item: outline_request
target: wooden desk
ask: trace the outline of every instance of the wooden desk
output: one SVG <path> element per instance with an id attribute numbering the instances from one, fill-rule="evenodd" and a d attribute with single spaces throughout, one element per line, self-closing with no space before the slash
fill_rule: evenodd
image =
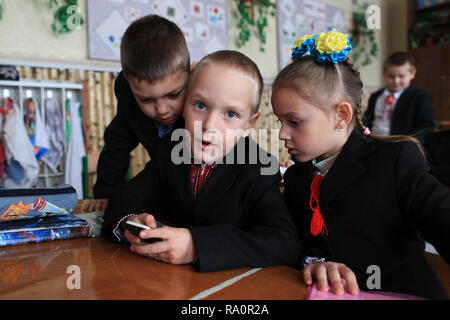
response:
<path id="1" fill-rule="evenodd" d="M 201 300 L 302 300 L 306 298 L 307 288 L 300 279 L 300 271 L 289 267 L 281 266 L 262 269 L 247 268 L 209 273 L 199 273 L 192 266 L 186 265 L 180 266 L 167 264 L 142 257 L 129 251 L 128 245 L 114 244 L 98 238 L 80 238 L 23 245 L 0 248 L 0 299 L 100 299 L 104 300 L 115 299 L 159 299 L 182 300 L 186 299 Z M 450 268 L 441 257 L 428 253 L 424 253 L 434 268 L 450 296 Z M 80 267 L 80 279 L 81 289 L 68 289 L 67 280 L 73 275 L 66 270 L 71 264 Z M 81 205 L 75 210 L 81 213 Z"/>
<path id="2" fill-rule="evenodd" d="M 171 265 L 145 258 L 130 252 L 127 246 L 110 243 L 102 239 L 82 238 L 8 247 L 0 249 L 0 299 L 143 299 L 203 299 L 234 300 L 238 299 L 261 300 L 302 300 L 306 298 L 307 287 L 300 281 L 300 271 L 283 266 L 262 269 L 254 269 L 248 268 L 208 273 L 198 273 L 193 267 L 186 265 L 181 266 Z M 67 281 L 73 274 L 65 272 L 71 264 L 80 267 L 80 279 L 81 289 L 68 289 Z"/>

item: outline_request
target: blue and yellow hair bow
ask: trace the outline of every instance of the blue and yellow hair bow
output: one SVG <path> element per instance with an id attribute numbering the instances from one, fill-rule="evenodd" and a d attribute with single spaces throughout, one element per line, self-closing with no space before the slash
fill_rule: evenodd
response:
<path id="1" fill-rule="evenodd" d="M 306 35 L 297 40 L 294 44 L 295 46 L 292 50 L 292 58 L 294 62 L 298 61 L 306 56 L 314 56 L 318 62 L 323 63 L 329 61 L 335 64 L 339 62 L 343 62 L 346 60 L 349 53 L 352 49 L 352 47 L 347 35 L 340 33 L 334 30 L 316 35 Z"/>

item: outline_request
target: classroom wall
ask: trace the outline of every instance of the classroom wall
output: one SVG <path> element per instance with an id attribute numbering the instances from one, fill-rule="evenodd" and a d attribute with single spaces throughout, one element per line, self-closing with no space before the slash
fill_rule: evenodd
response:
<path id="1" fill-rule="evenodd" d="M 408 49 L 407 32 L 408 34 L 408 0 L 391 0 L 386 3 L 387 7 L 386 9 L 387 13 L 387 28 L 388 32 L 386 32 L 388 40 L 387 44 L 387 48 L 390 52 L 399 51 L 407 51 Z"/>
<path id="2" fill-rule="evenodd" d="M 394 50 L 407 50 L 407 0 L 372 0 L 371 4 L 379 5 L 381 10 L 381 30 L 376 30 L 376 37 L 379 48 L 379 54 L 377 59 L 370 65 L 360 69 L 363 82 L 366 87 L 376 88 L 383 85 L 383 80 L 381 71 L 384 59 Z M 252 57 L 262 70 L 264 77 L 270 79 L 275 77 L 278 71 L 278 65 L 276 21 L 276 17 L 270 17 L 267 38 L 266 52 L 262 54 L 259 50 L 259 42 L 255 39 L 241 50 Z M 352 25 L 352 13 L 354 6 L 351 0 L 321 0 L 321 2 L 341 8 L 344 10 L 346 17 L 346 25 L 349 33 Z M 236 49 L 234 38 L 238 32 L 237 26 L 237 19 L 230 14 L 234 4 L 229 7 L 229 16 L 231 17 L 229 25 L 229 42 L 231 48 Z"/>
<path id="3" fill-rule="evenodd" d="M 88 38 L 86 25 L 83 25 L 81 29 L 55 38 L 55 36 L 50 26 L 53 21 L 53 10 L 49 9 L 49 0 L 3 0 L 4 13 L 3 18 L 0 22 L 0 54 L 3 56 L 53 60 L 65 60 L 81 62 L 87 60 L 87 54 Z M 83 17 L 86 17 L 86 1 L 79 1 Z"/>
<path id="4" fill-rule="evenodd" d="M 2 0 L 4 7 L 4 13 L 3 18 L 0 22 L 0 58 L 29 59 L 38 60 L 76 63 L 81 65 L 104 66 L 120 68 L 119 63 L 112 63 L 88 59 L 88 39 L 86 23 L 79 30 L 57 37 L 53 33 L 50 26 L 53 20 L 52 12 L 48 7 L 48 0 Z M 379 5 L 381 9 L 382 29 L 375 31 L 380 50 L 378 59 L 368 66 L 361 69 L 363 81 L 367 87 L 378 87 L 383 85 L 381 70 L 382 62 L 392 50 L 406 50 L 406 38 L 407 0 L 372 0 L 371 3 Z M 267 35 L 266 53 L 260 52 L 258 40 L 252 36 L 250 43 L 240 50 L 250 56 L 257 63 L 266 79 L 273 79 L 278 71 L 276 17 L 269 17 Z M 236 5 L 236 1 L 229 1 L 229 48 L 238 49 L 235 44 L 235 37 L 237 33 L 237 18 L 233 16 L 232 12 Z M 346 15 L 348 29 L 351 25 L 352 0 L 321 0 L 322 2 L 342 8 Z M 79 0 L 82 14 L 86 19 L 86 0 Z"/>
<path id="5" fill-rule="evenodd" d="M 3 18 L 0 22 L 0 62 L 5 59 L 32 60 L 38 61 L 44 63 L 48 62 L 67 63 L 84 66 L 97 66 L 101 68 L 116 69 L 120 69 L 120 63 L 114 62 L 97 61 L 88 59 L 88 35 L 86 22 L 78 30 L 59 36 L 55 36 L 50 26 L 53 21 L 53 13 L 55 9 L 49 9 L 49 0 L 2 0 L 3 8 Z M 86 20 L 86 0 L 79 0 L 82 17 Z M 58 0 L 61 4 L 63 0 Z"/>

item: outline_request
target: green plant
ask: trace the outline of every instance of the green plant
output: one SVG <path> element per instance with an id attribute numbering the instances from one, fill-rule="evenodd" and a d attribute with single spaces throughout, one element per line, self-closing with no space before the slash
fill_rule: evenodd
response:
<path id="1" fill-rule="evenodd" d="M 3 17 L 3 7 L 1 2 L 0 5 L 0 21 Z"/>
<path id="2" fill-rule="evenodd" d="M 260 42 L 260 52 L 265 52 L 264 46 L 266 43 L 266 28 L 268 25 L 268 15 L 275 16 L 276 10 L 276 4 L 270 0 L 235 0 L 237 4 L 237 10 L 235 13 L 239 20 L 237 26 L 240 31 L 236 39 L 236 43 L 239 48 L 243 47 L 250 39 L 252 32 L 255 33 Z"/>
<path id="3" fill-rule="evenodd" d="M 53 6 L 57 7 L 56 11 L 54 13 L 54 21 L 51 25 L 51 28 L 55 34 L 60 35 L 67 33 L 72 31 L 83 24 L 85 23 L 80 13 L 80 8 L 77 0 L 65 0 L 66 4 L 61 5 L 58 7 L 58 0 L 49 0 L 49 7 L 51 10 Z"/>
<path id="4" fill-rule="evenodd" d="M 367 5 L 359 6 L 357 10 L 353 12 L 352 18 L 353 26 L 351 33 L 351 41 L 353 49 L 352 52 L 352 59 L 355 64 L 364 66 L 368 65 L 372 62 L 372 58 L 376 58 L 378 54 L 378 46 L 376 42 L 374 30 L 368 28 L 366 14 Z"/>
<path id="5" fill-rule="evenodd" d="M 426 46 L 433 43 L 435 38 L 437 38 L 437 34 L 436 31 L 427 23 L 422 22 L 415 24 L 412 28 L 410 34 L 410 47 L 414 49 L 422 46 Z"/>
<path id="6" fill-rule="evenodd" d="M 445 44 L 450 43 L 450 34 L 447 34 L 441 38 L 439 42 L 440 45 L 444 45 Z"/>

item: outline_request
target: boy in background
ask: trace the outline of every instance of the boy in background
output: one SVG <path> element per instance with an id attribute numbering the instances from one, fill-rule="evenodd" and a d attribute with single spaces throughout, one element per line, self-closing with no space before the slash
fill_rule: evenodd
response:
<path id="1" fill-rule="evenodd" d="M 182 30 L 174 23 L 157 15 L 148 15 L 133 22 L 124 33 L 121 44 L 121 61 L 122 69 L 115 82 L 114 90 L 118 102 L 116 115 L 106 129 L 104 135 L 105 145 L 100 154 L 97 167 L 97 181 L 94 187 L 94 200 L 87 201 L 83 207 L 84 211 L 104 211 L 108 203 L 108 198 L 125 183 L 130 160 L 130 152 L 141 143 L 152 158 L 156 155 L 160 139 L 182 124 L 181 116 L 184 100 L 186 86 L 190 70 L 190 56 Z"/>
<path id="2" fill-rule="evenodd" d="M 416 66 L 414 58 L 408 52 L 396 52 L 386 59 L 384 66 L 384 77 L 387 87 L 372 94 L 369 100 L 369 104 L 364 116 L 366 126 L 369 128 L 374 135 L 384 136 L 393 135 L 407 135 L 415 137 L 423 144 L 426 135 L 434 130 L 435 125 L 434 120 L 432 100 L 430 93 L 415 88 L 411 85 L 411 81 L 415 78 L 416 72 Z"/>

